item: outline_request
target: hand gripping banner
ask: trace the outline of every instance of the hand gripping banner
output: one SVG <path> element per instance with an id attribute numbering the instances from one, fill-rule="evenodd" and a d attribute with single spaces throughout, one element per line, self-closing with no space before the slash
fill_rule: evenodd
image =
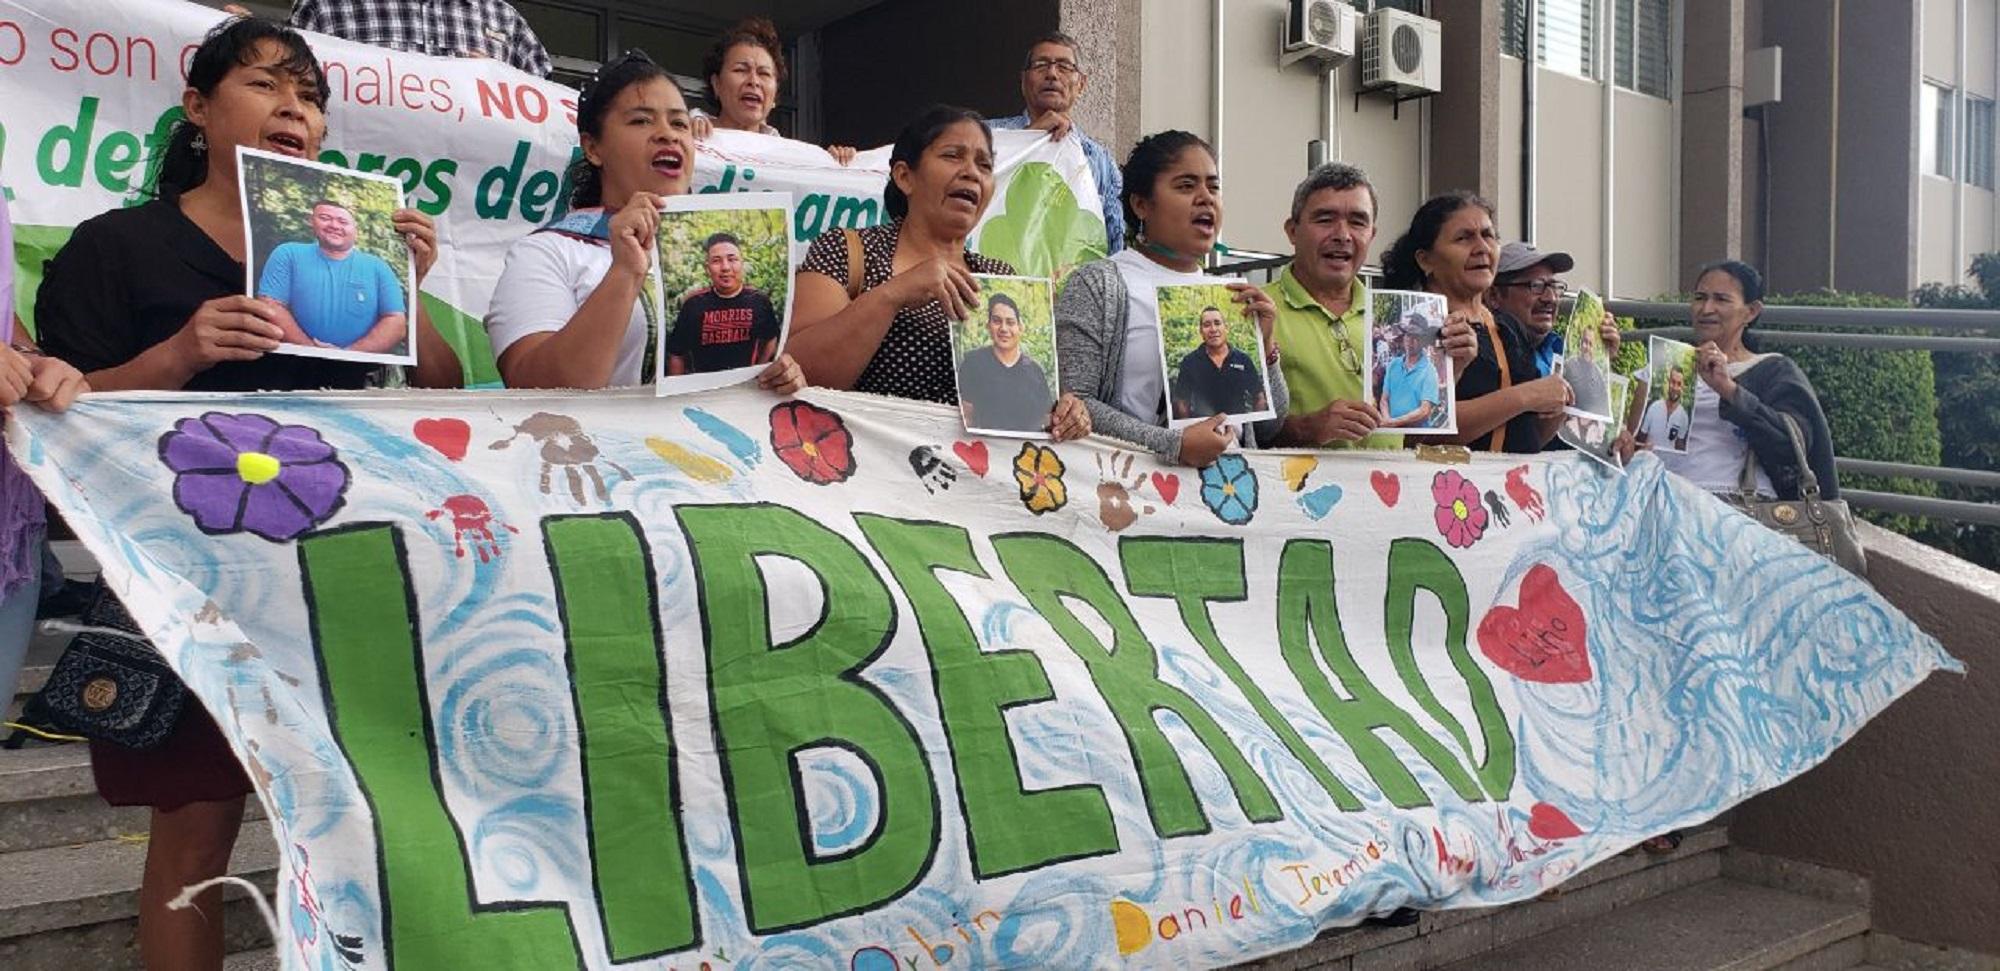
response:
<path id="1" fill-rule="evenodd" d="M 785 400 L 742 388 L 665 400 L 634 394 L 93 395 L 62 417 L 19 408 L 6 429 L 11 448 L 101 562 L 107 580 L 221 725 L 253 777 L 280 849 L 278 949 L 289 969 L 1215 966 L 1306 945 L 1319 931 L 1399 906 L 1460 909 L 1526 899 L 1652 834 L 1700 822 L 1817 764 L 1892 700 L 1953 659 L 1863 583 L 1641 460 L 1623 477 L 1573 456 L 1436 465 L 1405 455 L 1230 453 L 1202 471 L 1170 467 L 1104 440 L 1057 444 L 964 438 L 951 409 L 820 391 Z"/>

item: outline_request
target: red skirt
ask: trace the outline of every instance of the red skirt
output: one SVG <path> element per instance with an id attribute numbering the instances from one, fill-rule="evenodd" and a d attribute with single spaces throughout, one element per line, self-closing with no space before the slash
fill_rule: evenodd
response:
<path id="1" fill-rule="evenodd" d="M 198 700 L 189 695 L 176 728 L 160 746 L 141 751 L 98 740 L 89 742 L 93 774 L 99 794 L 113 806 L 143 806 L 170 811 L 195 802 L 221 801 L 245 796 L 253 790 L 249 779 L 214 721 Z"/>

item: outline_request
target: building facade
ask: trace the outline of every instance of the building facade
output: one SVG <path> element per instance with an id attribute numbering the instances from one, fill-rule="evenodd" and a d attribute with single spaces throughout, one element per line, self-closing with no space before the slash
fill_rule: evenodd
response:
<path id="1" fill-rule="evenodd" d="M 1315 157 L 1343 159 L 1367 169 L 1381 196 L 1379 256 L 1428 194 L 1462 187 L 1494 201 L 1502 234 L 1574 254 L 1572 281 L 1619 297 L 1647 297 L 1684 290 L 1694 266 L 1727 255 L 1763 266 L 1776 290 L 1828 288 L 1902 295 L 1925 283 L 1960 281 L 1972 256 L 2000 248 L 2000 196 L 1995 196 L 1996 100 L 2000 95 L 2000 0 L 1373 0 L 1439 21 L 1439 91 L 1405 100 L 1362 88 L 1359 56 L 1327 71 L 1311 60 L 1286 63 L 1279 50 L 1292 0 L 1035 0 L 983 5 L 924 0 L 514 0 L 558 60 L 558 78 L 575 84 L 612 53 L 639 47 L 667 66 L 700 99 L 702 54 L 717 32 L 741 15 L 771 15 L 788 41 L 791 71 L 775 121 L 804 140 L 869 145 L 890 141 L 903 121 L 931 102 L 959 103 L 995 114 L 1019 111 L 1019 59 L 1034 36 L 1059 28 L 1079 39 L 1090 80 L 1077 122 L 1120 156 L 1143 133 L 1178 127 L 1206 136 L 1220 148 L 1227 214 L 1224 238 L 1236 250 L 1281 251 L 1290 190 Z M 251 7 L 282 14 L 283 0 L 264 0 Z"/>

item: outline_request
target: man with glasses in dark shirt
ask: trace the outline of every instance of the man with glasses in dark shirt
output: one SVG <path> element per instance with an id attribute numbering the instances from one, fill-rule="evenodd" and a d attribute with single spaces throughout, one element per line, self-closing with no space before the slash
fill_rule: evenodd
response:
<path id="1" fill-rule="evenodd" d="M 1541 252 L 1529 243 L 1517 241 L 1504 245 L 1496 269 L 1496 280 L 1485 296 L 1507 354 L 1509 383 L 1519 386 L 1542 380 L 1563 380 L 1552 376 L 1563 351 L 1563 338 L 1556 328 L 1569 287 L 1558 276 L 1574 269 L 1574 259 L 1565 252 Z M 1492 434 L 1470 447 L 1520 453 L 1567 447 L 1554 437 L 1560 425 L 1560 410 L 1553 419 L 1530 409 L 1512 418 L 1496 435 L 1504 436 L 1504 445 L 1495 448 Z M 1500 390 L 1499 373 L 1490 352 L 1490 335 L 1479 333 L 1480 353 L 1457 387 L 1461 400 Z M 1608 355 L 1615 356 L 1621 343 L 1615 320 L 1607 315 L 1600 332 Z"/>

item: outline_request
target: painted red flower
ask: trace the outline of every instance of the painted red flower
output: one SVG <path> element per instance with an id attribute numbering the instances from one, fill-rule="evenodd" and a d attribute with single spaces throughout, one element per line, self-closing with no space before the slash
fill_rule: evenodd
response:
<path id="1" fill-rule="evenodd" d="M 800 400 L 791 400 L 773 407 L 770 413 L 770 439 L 774 452 L 793 472 L 806 481 L 823 485 L 845 481 L 854 473 L 856 462 L 852 449 L 852 437 L 838 414 Z"/>

